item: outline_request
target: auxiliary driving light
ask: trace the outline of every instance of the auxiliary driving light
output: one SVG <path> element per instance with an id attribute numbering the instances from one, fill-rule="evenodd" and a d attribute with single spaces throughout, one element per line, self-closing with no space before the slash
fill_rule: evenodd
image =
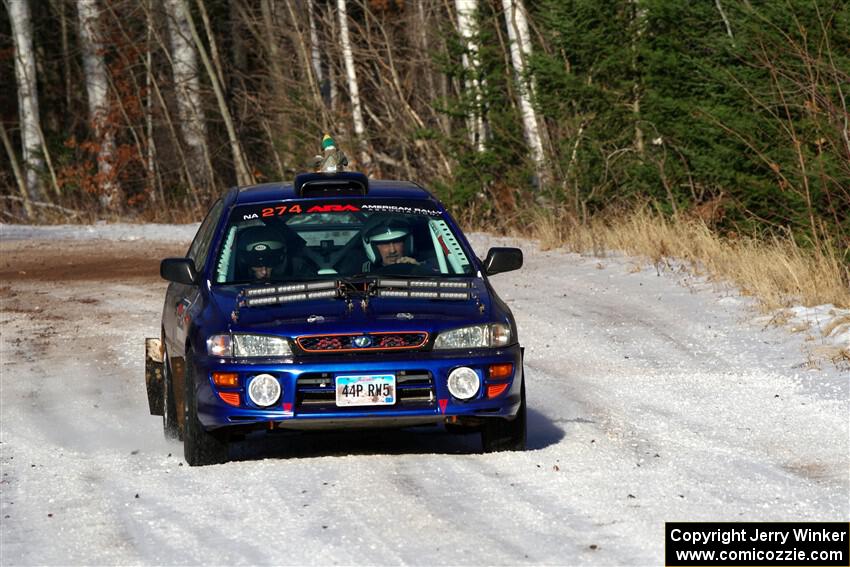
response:
<path id="1" fill-rule="evenodd" d="M 480 386 L 480 380 L 478 374 L 470 368 L 466 367 L 460 367 L 453 370 L 450 374 L 448 380 L 448 388 L 451 395 L 460 400 L 468 400 L 477 394 Z"/>
<path id="2" fill-rule="evenodd" d="M 248 395 L 251 401 L 258 406 L 263 407 L 267 407 L 276 403 L 281 395 L 282 389 L 278 380 L 273 376 L 269 374 L 260 374 L 253 377 L 250 382 L 248 388 Z"/>

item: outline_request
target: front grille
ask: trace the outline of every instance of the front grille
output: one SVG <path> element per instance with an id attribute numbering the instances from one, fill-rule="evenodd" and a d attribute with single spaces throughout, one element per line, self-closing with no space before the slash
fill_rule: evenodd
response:
<path id="1" fill-rule="evenodd" d="M 382 332 L 364 334 L 360 333 L 325 335 L 314 335 L 298 337 L 296 341 L 299 348 L 308 353 L 343 352 L 365 352 L 420 349 L 428 342 L 428 332 Z"/>
<path id="2" fill-rule="evenodd" d="M 330 373 L 304 373 L 298 377 L 296 387 L 296 412 L 301 411 L 308 413 L 331 413 L 339 411 L 365 410 L 374 411 L 392 411 L 400 409 L 418 409 L 434 407 L 436 400 L 433 379 L 430 372 L 423 370 L 410 370 L 396 372 L 396 389 L 397 401 L 395 405 L 377 406 L 363 406 L 351 408 L 338 408 L 335 403 L 335 383 L 334 376 Z"/>

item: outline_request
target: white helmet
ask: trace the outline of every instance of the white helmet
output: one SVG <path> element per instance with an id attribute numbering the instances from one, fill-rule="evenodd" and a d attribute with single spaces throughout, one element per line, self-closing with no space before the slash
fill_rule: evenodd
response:
<path id="1" fill-rule="evenodd" d="M 375 244 L 391 242 L 404 239 L 406 253 L 412 253 L 412 237 L 409 226 L 404 220 L 396 218 L 384 218 L 378 220 L 370 227 L 365 228 L 363 232 L 363 243 L 366 254 L 370 262 L 375 263 L 380 256 L 375 247 Z"/>
<path id="2" fill-rule="evenodd" d="M 237 249 L 238 253 L 237 260 L 244 268 L 261 266 L 272 267 L 282 263 L 285 259 L 287 250 L 284 240 L 278 232 L 266 226 L 253 226 L 245 229 L 239 233 Z"/>

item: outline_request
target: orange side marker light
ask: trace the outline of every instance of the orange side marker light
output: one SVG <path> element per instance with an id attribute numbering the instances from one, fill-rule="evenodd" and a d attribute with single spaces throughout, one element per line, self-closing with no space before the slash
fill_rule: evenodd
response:
<path id="1" fill-rule="evenodd" d="M 232 388 L 239 386 L 239 377 L 238 373 L 213 372 L 212 375 L 213 382 L 216 386 Z"/>
<path id="2" fill-rule="evenodd" d="M 489 366 L 489 379 L 505 379 L 510 377 L 513 373 L 513 369 L 514 365 L 511 363 L 503 363 L 499 364 L 493 364 Z"/>

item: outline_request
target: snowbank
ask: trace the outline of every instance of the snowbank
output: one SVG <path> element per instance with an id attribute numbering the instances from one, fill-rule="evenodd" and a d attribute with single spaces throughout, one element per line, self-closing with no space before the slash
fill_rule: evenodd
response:
<path id="1" fill-rule="evenodd" d="M 191 241 L 200 224 L 194 223 L 181 225 L 169 224 L 135 224 L 121 223 L 111 224 L 103 222 L 99 222 L 93 225 L 63 225 L 41 226 L 6 224 L 0 222 L 0 240 L 58 239 L 81 240 L 92 240 L 101 239 L 121 241 L 149 240 L 154 241 Z"/>

